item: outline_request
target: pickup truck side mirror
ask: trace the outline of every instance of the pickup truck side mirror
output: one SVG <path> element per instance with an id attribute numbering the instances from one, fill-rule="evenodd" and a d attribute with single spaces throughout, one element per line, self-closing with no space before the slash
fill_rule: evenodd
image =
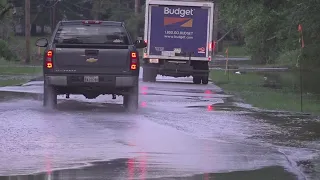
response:
<path id="1" fill-rule="evenodd" d="M 134 44 L 135 44 L 136 48 L 140 49 L 143 48 L 147 47 L 147 43 L 145 41 L 141 40 L 136 40 Z"/>
<path id="2" fill-rule="evenodd" d="M 41 38 L 36 41 L 36 46 L 39 47 L 47 47 L 48 43 L 48 40 L 45 38 Z"/>

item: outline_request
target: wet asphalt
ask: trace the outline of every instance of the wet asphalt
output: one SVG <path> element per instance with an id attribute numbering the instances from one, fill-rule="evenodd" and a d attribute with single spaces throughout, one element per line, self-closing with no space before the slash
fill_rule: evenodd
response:
<path id="1" fill-rule="evenodd" d="M 140 82 L 140 107 L 138 112 L 133 114 L 126 112 L 122 106 L 122 96 L 113 101 L 110 96 L 101 96 L 90 101 L 82 96 L 71 96 L 69 100 L 60 95 L 57 110 L 48 110 L 43 108 L 41 98 L 43 81 L 35 81 L 19 87 L 5 87 L 0 89 L 0 180 L 62 180 L 85 179 L 91 180 L 114 179 L 173 179 L 272 180 L 319 179 L 319 150 L 320 122 L 317 117 L 281 112 L 263 111 L 252 108 L 248 105 L 236 102 L 232 96 L 224 94 L 223 90 L 211 83 L 207 85 L 194 85 L 191 78 L 178 78 L 158 77 L 156 83 L 148 83 Z"/>

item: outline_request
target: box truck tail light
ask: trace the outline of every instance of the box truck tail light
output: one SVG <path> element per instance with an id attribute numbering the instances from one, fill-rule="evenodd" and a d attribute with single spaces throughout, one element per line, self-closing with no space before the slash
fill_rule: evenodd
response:
<path id="1" fill-rule="evenodd" d="M 53 51 L 52 50 L 48 50 L 46 54 L 45 65 L 47 69 L 52 69 L 53 67 Z"/>
<path id="2" fill-rule="evenodd" d="M 216 41 L 212 41 L 214 42 L 210 42 L 208 46 L 209 51 L 215 51 L 216 43 Z"/>
<path id="3" fill-rule="evenodd" d="M 212 51 L 212 43 L 211 41 L 208 45 L 209 52 L 210 51 Z"/>
<path id="4" fill-rule="evenodd" d="M 131 52 L 130 55 L 131 60 L 130 63 L 130 69 L 132 70 L 136 70 L 138 66 L 138 62 L 139 60 L 137 52 Z"/>

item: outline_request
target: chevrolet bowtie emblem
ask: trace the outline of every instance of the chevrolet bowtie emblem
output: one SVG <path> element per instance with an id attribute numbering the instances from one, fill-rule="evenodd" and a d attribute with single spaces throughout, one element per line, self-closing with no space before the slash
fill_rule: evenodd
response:
<path id="1" fill-rule="evenodd" d="M 96 62 L 99 60 L 94 58 L 93 58 L 89 58 L 85 61 L 91 63 Z"/>

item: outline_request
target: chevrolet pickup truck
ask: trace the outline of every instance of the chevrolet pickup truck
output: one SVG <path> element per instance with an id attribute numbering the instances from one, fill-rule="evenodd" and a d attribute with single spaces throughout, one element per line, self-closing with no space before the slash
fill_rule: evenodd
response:
<path id="1" fill-rule="evenodd" d="M 138 40 L 133 42 L 125 27 L 123 22 L 102 21 L 90 20 L 60 21 L 57 25 L 50 40 L 43 38 L 37 40 L 36 45 L 39 47 L 45 47 L 43 65 L 44 86 L 43 97 L 43 106 L 53 108 L 57 107 L 57 95 L 66 95 L 67 99 L 72 94 L 78 94 L 83 95 L 90 100 L 102 95 L 110 94 L 114 100 L 117 95 L 123 96 L 123 105 L 128 111 L 137 110 L 138 106 L 139 67 L 140 69 L 138 49 L 146 47 L 146 42 Z"/>

